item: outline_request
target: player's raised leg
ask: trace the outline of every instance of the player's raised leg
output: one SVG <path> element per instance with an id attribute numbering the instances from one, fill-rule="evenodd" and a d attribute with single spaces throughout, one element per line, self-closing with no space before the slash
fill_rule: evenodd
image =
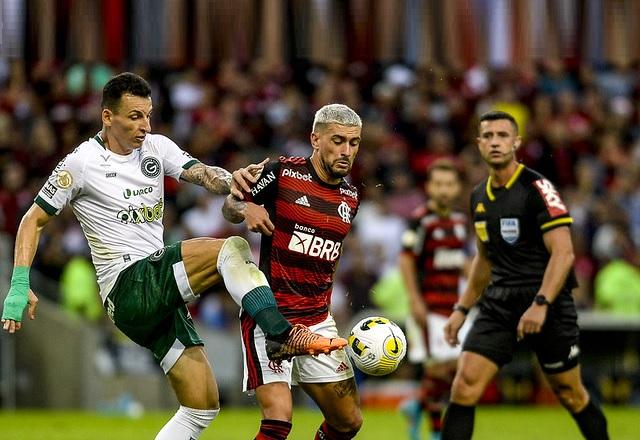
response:
<path id="1" fill-rule="evenodd" d="M 249 314 L 263 330 L 267 336 L 269 357 L 274 360 L 283 360 L 297 355 L 327 353 L 346 346 L 346 340 L 342 338 L 326 338 L 311 332 L 304 326 L 292 326 L 278 310 L 273 293 L 264 275 L 255 264 L 248 243 L 241 237 L 233 236 L 226 239 L 196 238 L 182 242 L 182 255 L 184 263 L 185 291 L 198 295 L 223 279 L 226 287 L 235 302 Z"/>
<path id="2" fill-rule="evenodd" d="M 578 365 L 573 368 L 564 372 L 553 374 L 546 374 L 548 380 L 556 396 L 560 402 L 572 415 L 586 440 L 605 440 L 609 438 L 607 431 L 607 421 L 601 409 L 593 400 L 582 383 L 580 372 L 580 366 Z"/>

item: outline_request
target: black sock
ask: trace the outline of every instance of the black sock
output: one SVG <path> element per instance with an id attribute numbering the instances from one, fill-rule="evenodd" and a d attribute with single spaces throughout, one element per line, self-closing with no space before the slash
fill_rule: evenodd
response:
<path id="1" fill-rule="evenodd" d="M 446 410 L 443 421 L 442 434 L 442 440 L 468 440 L 472 438 L 474 426 L 475 406 L 467 406 L 461 405 L 451 402 Z"/>
<path id="2" fill-rule="evenodd" d="M 572 415 L 586 440 L 608 440 L 609 438 L 607 431 L 607 421 L 604 414 L 599 406 L 595 404 L 591 398 L 590 398 L 589 402 L 583 410 L 578 413 Z"/>
<path id="3" fill-rule="evenodd" d="M 287 337 L 292 326 L 283 316 L 276 307 L 269 307 L 260 311 L 253 317 L 256 322 L 269 338 L 278 341 L 283 341 Z"/>

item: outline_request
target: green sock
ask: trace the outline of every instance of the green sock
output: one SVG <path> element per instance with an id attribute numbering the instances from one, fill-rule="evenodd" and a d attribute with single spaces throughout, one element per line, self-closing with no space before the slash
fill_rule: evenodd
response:
<path id="1" fill-rule="evenodd" d="M 288 334 L 291 325 L 278 310 L 273 293 L 268 286 L 259 286 L 248 292 L 242 299 L 242 307 L 256 322 L 258 326 L 262 329 L 264 333 L 271 337 L 276 337 Z"/>

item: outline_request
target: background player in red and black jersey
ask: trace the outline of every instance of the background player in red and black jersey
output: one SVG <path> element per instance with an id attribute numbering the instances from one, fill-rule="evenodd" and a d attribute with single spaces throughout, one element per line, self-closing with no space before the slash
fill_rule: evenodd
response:
<path id="1" fill-rule="evenodd" d="M 402 410 L 410 421 L 409 438 L 415 440 L 422 438 L 419 431 L 421 414 L 424 410 L 430 415 L 432 439 L 440 439 L 442 413 L 455 371 L 455 366 L 459 351 L 448 346 L 444 338 L 443 324 L 458 299 L 460 277 L 467 261 L 465 249 L 467 233 L 467 219 L 463 213 L 453 210 L 461 189 L 460 172 L 452 161 L 440 158 L 429 167 L 425 187 L 428 198 L 427 203 L 418 209 L 402 238 L 403 250 L 399 257 L 399 266 L 408 293 L 411 315 L 406 322 L 410 361 L 423 364 L 422 386 L 417 400 L 410 399 L 402 404 Z"/>
<path id="2" fill-rule="evenodd" d="M 360 145 L 362 123 L 359 116 L 348 107 L 340 104 L 323 106 L 316 114 L 310 139 L 313 151 L 309 158 L 280 158 L 278 162 L 266 166 L 257 182 L 245 196 L 245 201 L 228 198 L 223 212 L 233 205 L 232 212 L 241 212 L 241 217 L 227 218 L 235 222 L 245 221 L 249 230 L 262 233 L 260 264 L 272 287 L 279 309 L 292 323 L 305 325 L 328 338 L 338 337 L 336 325 L 329 310 L 333 281 L 343 242 L 350 229 L 359 205 L 358 190 L 343 179 L 349 174 Z M 245 368 L 244 391 L 254 390 L 263 416 L 257 439 L 285 439 L 291 429 L 292 409 L 291 384 L 298 384 L 318 405 L 326 418 L 316 434 L 316 439 L 351 439 L 356 435 L 362 423 L 359 399 L 351 365 L 344 351 L 336 351 L 324 357 L 301 356 L 281 363 L 270 362 L 265 352 L 264 334 L 249 315 L 242 313 L 241 318 Z"/>
<path id="3" fill-rule="evenodd" d="M 503 112 L 490 112 L 480 117 L 478 144 L 479 152 L 489 168 L 489 177 L 474 189 L 470 200 L 478 251 L 471 264 L 467 287 L 446 324 L 445 331 L 450 345 L 458 344 L 458 333 L 469 309 L 479 300 L 480 310 L 464 342 L 451 392 L 450 404 L 445 415 L 442 438 L 447 440 L 470 439 L 473 433 L 475 406 L 489 383 L 497 373 L 500 367 L 511 360 L 517 343 L 523 341 L 532 348 L 555 394 L 563 406 L 573 415 L 585 439 L 608 439 L 606 419 L 601 410 L 590 397 L 582 382 L 580 373 L 577 316 L 570 291 L 576 286 L 573 270 L 574 255 L 569 226 L 572 220 L 559 194 L 547 179 L 516 161 L 515 153 L 521 142 L 516 121 L 511 115 Z"/>

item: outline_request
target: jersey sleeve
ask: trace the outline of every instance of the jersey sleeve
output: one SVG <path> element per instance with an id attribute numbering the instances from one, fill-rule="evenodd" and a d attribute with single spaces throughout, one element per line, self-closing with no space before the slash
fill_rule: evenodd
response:
<path id="1" fill-rule="evenodd" d="M 530 194 L 530 203 L 536 215 L 536 221 L 542 232 L 546 232 L 557 227 L 562 226 L 570 225 L 573 221 L 566 206 L 562 200 L 560 195 L 551 182 L 544 178 L 533 181 L 533 188 Z"/>
<path id="2" fill-rule="evenodd" d="M 277 182 L 281 167 L 281 162 L 267 164 L 257 182 L 251 187 L 251 191 L 249 193 L 245 193 L 245 200 L 250 201 L 258 205 L 264 205 L 274 200 L 277 194 Z"/>
<path id="3" fill-rule="evenodd" d="M 420 224 L 418 219 L 412 219 L 408 224 L 406 229 L 401 236 L 401 253 L 406 254 L 414 255 L 414 250 L 418 240 L 418 231 Z"/>
<path id="4" fill-rule="evenodd" d="M 179 181 L 181 175 L 183 171 L 188 169 L 199 161 L 190 155 L 190 154 L 183 150 L 175 143 L 170 139 L 161 135 L 157 135 L 158 139 L 157 146 L 162 156 L 164 174 L 173 178 Z"/>
<path id="5" fill-rule="evenodd" d="M 84 170 L 84 165 L 82 160 L 80 154 L 74 151 L 61 160 L 55 168 L 36 196 L 34 202 L 50 215 L 57 215 L 72 200 L 78 195 L 82 187 Z"/>

